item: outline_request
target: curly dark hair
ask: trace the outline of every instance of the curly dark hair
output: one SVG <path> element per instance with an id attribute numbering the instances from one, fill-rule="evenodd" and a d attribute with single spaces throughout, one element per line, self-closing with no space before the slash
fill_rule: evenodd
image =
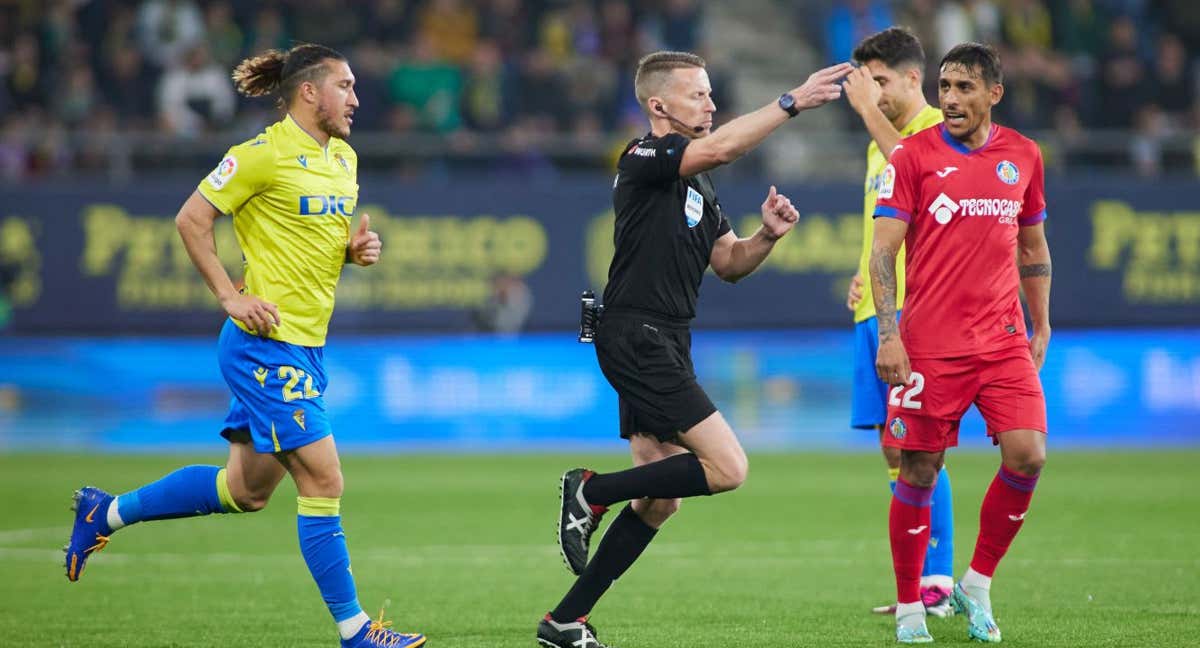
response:
<path id="1" fill-rule="evenodd" d="M 334 49 L 318 44 L 302 43 L 286 51 L 274 49 L 246 59 L 236 66 L 231 76 L 239 93 L 248 97 L 277 95 L 280 108 L 287 104 L 300 84 L 307 81 L 315 81 L 323 77 L 327 69 L 321 64 L 328 60 L 346 61 L 346 57 Z"/>

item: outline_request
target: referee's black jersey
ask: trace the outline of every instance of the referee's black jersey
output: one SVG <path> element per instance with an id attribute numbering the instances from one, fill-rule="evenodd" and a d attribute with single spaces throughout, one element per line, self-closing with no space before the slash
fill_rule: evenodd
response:
<path id="1" fill-rule="evenodd" d="M 715 189 L 707 173 L 680 178 L 679 169 L 684 150 L 692 140 L 679 134 L 672 133 L 661 137 L 650 134 L 630 142 L 619 160 L 613 191 L 615 218 L 615 249 L 604 297 L 606 308 L 634 308 L 678 319 L 694 319 L 698 291 L 716 239 L 732 229 L 718 201 Z"/>

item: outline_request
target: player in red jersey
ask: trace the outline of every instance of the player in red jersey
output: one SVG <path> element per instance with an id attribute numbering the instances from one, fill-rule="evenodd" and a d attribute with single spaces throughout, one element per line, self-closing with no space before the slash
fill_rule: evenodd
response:
<path id="1" fill-rule="evenodd" d="M 970 637 L 989 643 L 1002 639 L 992 617 L 989 589 L 994 570 L 1023 523 L 1045 457 L 1046 405 L 1038 376 L 1049 340 L 1050 256 L 1044 233 L 1045 208 L 1042 158 L 1036 144 L 1013 130 L 992 124 L 991 109 L 1004 95 L 998 56 L 990 46 L 966 42 L 947 53 L 940 65 L 939 100 L 945 122 L 905 139 L 892 156 L 879 189 L 870 271 L 880 329 L 876 368 L 881 379 L 891 384 L 885 444 L 902 449 L 901 468 L 890 511 L 889 526 L 897 590 L 897 640 L 903 643 L 931 643 L 918 590 L 929 532 L 931 494 L 947 448 L 956 446 L 960 418 L 973 402 L 987 422 L 987 433 L 1001 449 L 1002 464 L 982 503 L 979 535 L 969 569 L 953 590 L 953 606 L 968 617 Z M 907 248 L 907 295 L 903 320 L 896 326 L 896 254 L 903 241 Z M 1028 338 L 1018 292 L 1025 291 L 1034 328 Z"/>

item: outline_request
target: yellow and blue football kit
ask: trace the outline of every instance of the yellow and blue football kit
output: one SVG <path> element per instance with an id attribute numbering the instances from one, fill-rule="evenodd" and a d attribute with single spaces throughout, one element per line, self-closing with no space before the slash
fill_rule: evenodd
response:
<path id="1" fill-rule="evenodd" d="M 279 453 L 306 446 L 332 433 L 322 395 L 326 385 L 323 351 L 336 285 L 346 258 L 351 216 L 357 200 L 356 155 L 344 141 L 332 137 L 323 147 L 289 116 L 248 142 L 232 147 L 220 164 L 199 186 L 198 192 L 222 213 L 231 214 L 245 262 L 243 291 L 277 305 L 282 323 L 268 336 L 261 336 L 231 317 L 222 327 L 218 347 L 219 367 L 234 396 L 221 433 L 228 438 L 233 431 L 249 431 L 256 452 Z M 138 522 L 258 510 L 241 507 L 234 496 L 227 470 L 218 466 L 195 465 L 182 467 L 158 480 L 117 496 L 91 486 L 74 493 L 75 522 L 66 549 L 65 573 L 70 581 L 79 580 L 89 556 L 106 547 L 113 532 Z M 301 554 L 339 631 L 341 648 L 416 648 L 426 643 L 425 635 L 394 632 L 382 620 L 371 622 L 358 601 L 340 514 L 340 498 L 297 496 L 297 528 Z"/>
<path id="2" fill-rule="evenodd" d="M 874 212 L 878 193 L 887 173 L 895 173 L 873 139 L 867 148 L 867 171 L 864 189 L 863 235 L 858 272 L 863 281 L 863 296 L 854 310 L 855 331 L 854 372 L 852 395 L 851 424 L 854 428 L 871 429 L 884 423 L 887 417 L 887 385 L 878 379 L 875 368 L 878 340 L 878 327 L 868 267 L 873 239 Z M 903 138 L 942 122 L 942 113 L 938 108 L 927 106 L 899 131 Z M 905 289 L 904 278 L 904 252 L 903 247 L 897 256 L 897 310 L 902 309 Z"/>
<path id="3" fill-rule="evenodd" d="M 233 217 L 236 235 L 244 257 L 244 292 L 277 305 L 281 322 L 268 337 L 261 337 L 245 324 L 230 317 L 219 337 L 219 365 L 234 397 L 222 432 L 249 430 L 257 452 L 280 452 L 302 447 L 331 433 L 322 395 L 326 385 L 323 352 L 336 286 L 345 262 L 351 219 L 358 196 L 356 153 L 345 141 L 334 137 L 323 147 L 288 115 L 253 139 L 233 147 L 197 189 L 218 210 Z"/>

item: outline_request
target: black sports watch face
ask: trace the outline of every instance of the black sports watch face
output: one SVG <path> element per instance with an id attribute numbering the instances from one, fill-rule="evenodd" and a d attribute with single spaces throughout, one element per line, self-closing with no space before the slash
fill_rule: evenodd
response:
<path id="1" fill-rule="evenodd" d="M 796 101 L 794 96 L 789 93 L 785 93 L 780 96 L 778 102 L 779 106 L 791 116 L 797 115 L 799 111 L 795 105 Z"/>

